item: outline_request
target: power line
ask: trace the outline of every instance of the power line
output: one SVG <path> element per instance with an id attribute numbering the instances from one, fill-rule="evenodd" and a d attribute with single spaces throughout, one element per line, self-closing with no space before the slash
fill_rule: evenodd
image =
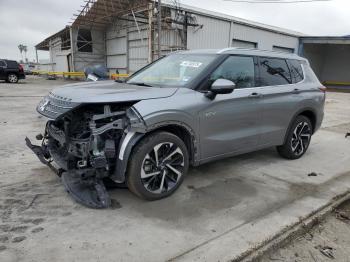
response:
<path id="1" fill-rule="evenodd" d="M 254 0 L 222 0 L 225 1 L 237 3 L 242 3 L 261 4 L 289 4 L 300 3 L 319 2 L 325 2 L 334 1 L 332 0 Z"/>

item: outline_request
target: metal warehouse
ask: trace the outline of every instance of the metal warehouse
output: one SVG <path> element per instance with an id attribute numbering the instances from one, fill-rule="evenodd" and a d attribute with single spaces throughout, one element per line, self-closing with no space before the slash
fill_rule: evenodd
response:
<path id="1" fill-rule="evenodd" d="M 107 66 L 111 73 L 132 73 L 161 56 L 173 51 L 187 49 L 223 48 L 228 47 L 244 47 L 297 53 L 299 46 L 299 37 L 303 35 L 297 32 L 253 22 L 238 18 L 180 4 L 176 1 L 124 0 L 88 0 L 80 12 L 76 14 L 72 24 L 36 45 L 36 50 L 45 50 L 50 52 L 50 62 L 45 69 L 51 71 L 81 71 L 87 66 L 99 64 Z"/>

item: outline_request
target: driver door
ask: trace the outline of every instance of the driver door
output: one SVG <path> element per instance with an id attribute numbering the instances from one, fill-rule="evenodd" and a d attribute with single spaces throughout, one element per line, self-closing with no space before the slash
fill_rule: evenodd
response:
<path id="1" fill-rule="evenodd" d="M 256 62 L 253 57 L 245 56 L 229 56 L 211 75 L 208 82 L 209 87 L 216 79 L 225 79 L 230 80 L 236 84 L 236 88 L 231 94 L 217 95 L 215 99 L 211 100 L 203 96 L 204 107 L 199 114 L 200 123 L 201 157 L 203 161 L 213 158 L 243 152 L 252 151 L 258 147 L 261 131 L 261 127 L 262 106 L 261 97 L 255 83 L 256 66 Z"/>

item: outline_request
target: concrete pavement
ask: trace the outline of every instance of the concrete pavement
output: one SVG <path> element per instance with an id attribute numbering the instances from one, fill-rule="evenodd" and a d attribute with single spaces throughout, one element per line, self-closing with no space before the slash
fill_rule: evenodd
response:
<path id="1" fill-rule="evenodd" d="M 0 173 L 0 261 L 168 261 L 225 261 L 234 259 L 264 243 L 286 228 L 328 203 L 334 197 L 350 190 L 350 139 L 344 139 L 345 132 L 350 130 L 350 94 L 329 93 L 327 97 L 326 116 L 322 129 L 313 137 L 309 150 L 302 159 L 291 161 L 280 158 L 273 148 L 219 161 L 191 169 L 182 186 L 172 197 L 157 202 L 147 202 L 139 199 L 125 189 L 117 189 L 110 192 L 114 201 L 113 210 L 92 210 L 75 203 L 64 191 L 59 179 L 46 167 L 42 165 L 24 145 L 24 138 L 42 132 L 45 121 L 35 111 L 36 103 L 55 85 L 62 84 L 61 80 L 52 81 L 31 78 L 20 84 L 12 85 L 0 83 L 0 128 L 1 132 L 0 149 L 1 168 Z M 314 171 L 318 176 L 307 176 Z"/>

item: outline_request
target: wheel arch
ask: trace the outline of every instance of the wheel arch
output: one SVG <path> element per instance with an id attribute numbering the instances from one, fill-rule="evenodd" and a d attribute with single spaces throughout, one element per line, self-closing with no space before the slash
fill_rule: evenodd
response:
<path id="1" fill-rule="evenodd" d="M 197 153 L 199 152 L 196 137 L 194 131 L 189 127 L 185 124 L 180 122 L 174 121 L 166 121 L 168 122 L 160 123 L 156 124 L 148 128 L 146 133 L 135 133 L 133 134 L 123 150 L 123 156 L 121 160 L 120 155 L 117 159 L 117 165 L 116 169 L 114 173 L 111 177 L 115 182 L 121 183 L 125 182 L 126 171 L 130 157 L 135 146 L 145 137 L 156 132 L 165 131 L 173 134 L 179 137 L 185 144 L 188 150 L 190 163 L 192 165 L 196 163 L 198 158 Z M 127 134 L 122 137 L 121 145 L 128 136 Z M 119 151 L 121 150 L 122 144 L 119 149 Z"/>
<path id="2" fill-rule="evenodd" d="M 166 123 L 159 124 L 153 127 L 150 131 L 145 134 L 147 135 L 156 132 L 163 131 L 171 133 L 175 135 L 181 139 L 185 144 L 188 150 L 189 155 L 190 159 L 190 163 L 193 164 L 197 158 L 196 157 L 198 150 L 197 142 L 195 134 L 193 130 L 185 124 L 184 123 L 176 122 L 171 121 Z"/>
<path id="3" fill-rule="evenodd" d="M 290 122 L 287 130 L 286 131 L 283 142 L 284 144 L 286 140 L 292 126 L 296 118 L 301 115 L 307 117 L 311 121 L 312 127 L 312 134 L 313 132 L 314 134 L 317 121 L 317 115 L 314 109 L 310 108 L 305 108 L 301 109 L 294 114 Z"/>

